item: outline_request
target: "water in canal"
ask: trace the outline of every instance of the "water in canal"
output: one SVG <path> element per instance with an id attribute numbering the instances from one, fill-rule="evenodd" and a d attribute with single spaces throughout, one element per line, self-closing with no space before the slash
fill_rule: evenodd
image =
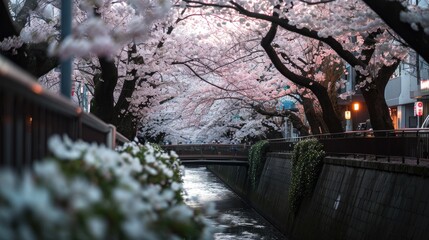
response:
<path id="1" fill-rule="evenodd" d="M 215 229 L 214 239 L 259 239 L 286 239 L 281 233 L 245 203 L 213 174 L 204 167 L 198 167 L 188 168 L 185 169 L 184 184 L 184 188 L 186 192 L 186 203 L 190 206 L 196 208 L 209 205 L 214 203 L 217 211 L 215 215 L 207 217 L 213 221 Z"/>

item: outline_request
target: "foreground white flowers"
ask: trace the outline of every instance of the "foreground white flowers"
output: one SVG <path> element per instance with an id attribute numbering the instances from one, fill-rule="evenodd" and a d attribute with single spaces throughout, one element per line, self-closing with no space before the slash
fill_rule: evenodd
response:
<path id="1" fill-rule="evenodd" d="M 66 137 L 62 138 L 57 136 L 50 139 L 49 148 L 53 155 L 52 157 L 36 163 L 33 169 L 18 173 L 8 169 L 0 169 L 0 239 L 210 239 L 212 229 L 208 227 L 207 221 L 198 213 L 183 203 L 182 190 L 181 165 L 175 154 L 170 155 L 151 145 L 142 146 L 135 143 L 128 143 L 114 151 L 105 147 L 79 141 L 74 143 Z"/>

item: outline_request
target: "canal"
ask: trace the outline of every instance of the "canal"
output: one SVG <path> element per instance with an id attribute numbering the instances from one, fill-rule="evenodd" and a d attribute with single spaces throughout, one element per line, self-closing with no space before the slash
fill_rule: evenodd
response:
<path id="1" fill-rule="evenodd" d="M 286 239 L 281 233 L 255 211 L 244 202 L 221 181 L 212 173 L 204 167 L 187 167 L 185 170 L 184 183 L 184 187 L 186 194 L 185 200 L 188 205 L 194 208 L 199 208 L 214 204 L 217 213 L 211 216 L 207 216 L 213 223 L 215 230 L 214 239 L 244 239 L 248 240 L 255 239 Z"/>

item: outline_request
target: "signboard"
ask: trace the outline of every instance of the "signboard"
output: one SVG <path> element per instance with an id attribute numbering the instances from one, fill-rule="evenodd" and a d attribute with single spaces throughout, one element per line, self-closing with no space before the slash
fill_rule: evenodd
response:
<path id="1" fill-rule="evenodd" d="M 74 94 L 76 90 L 75 81 L 72 80 L 71 85 L 71 96 L 74 96 Z"/>
<path id="2" fill-rule="evenodd" d="M 422 116 L 423 114 L 423 102 L 419 101 L 417 102 L 415 102 L 414 107 L 414 116 Z"/>
<path id="3" fill-rule="evenodd" d="M 421 92 L 426 93 L 428 93 L 429 91 L 429 80 L 427 79 L 423 79 L 421 80 L 420 81 L 420 86 Z"/>

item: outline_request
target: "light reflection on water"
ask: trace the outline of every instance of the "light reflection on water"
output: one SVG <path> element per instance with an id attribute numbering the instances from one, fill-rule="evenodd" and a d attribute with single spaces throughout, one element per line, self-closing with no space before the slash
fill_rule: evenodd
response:
<path id="1" fill-rule="evenodd" d="M 186 194 L 185 202 L 190 206 L 194 208 L 200 208 L 214 203 L 218 213 L 214 216 L 208 218 L 214 222 L 216 230 L 214 237 L 216 239 L 244 239 L 248 240 L 255 239 L 286 239 L 279 231 L 272 226 L 252 209 L 247 206 L 238 196 L 227 188 L 214 174 L 210 172 L 204 167 L 196 168 L 185 168 L 184 187 Z"/>

